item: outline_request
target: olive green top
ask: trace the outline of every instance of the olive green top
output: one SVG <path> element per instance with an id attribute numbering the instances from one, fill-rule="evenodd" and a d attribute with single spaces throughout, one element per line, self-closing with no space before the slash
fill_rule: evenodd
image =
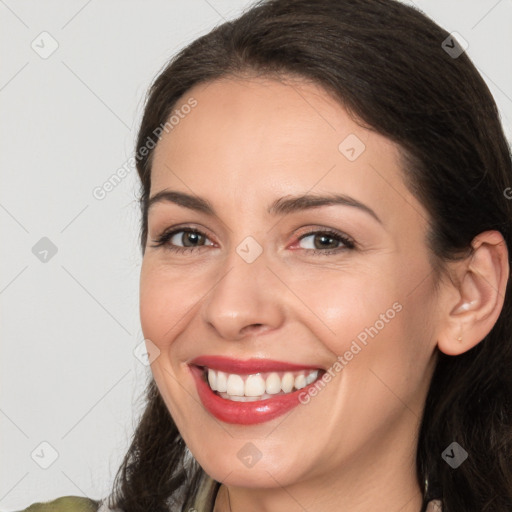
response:
<path id="1" fill-rule="evenodd" d="M 100 502 L 89 499 L 89 498 L 73 496 L 64 496 L 48 502 L 43 503 L 37 502 L 18 512 L 97 512 Z"/>
<path id="2" fill-rule="evenodd" d="M 16 512 L 123 512 L 118 509 L 114 510 L 109 509 L 105 500 L 93 500 L 85 497 L 71 496 L 64 496 L 45 503 L 37 502 L 24 509 Z M 211 512 L 212 508 L 212 502 L 214 499 L 215 482 L 212 478 L 205 474 L 202 480 L 199 491 L 194 500 L 194 509 L 198 512 Z"/>
<path id="3" fill-rule="evenodd" d="M 72 496 L 65 496 L 46 503 L 34 503 L 27 508 L 18 512 L 97 512 L 101 502 L 82 497 Z M 210 510 L 209 503 L 212 497 L 210 484 L 213 482 L 207 480 L 207 482 L 203 482 L 203 486 L 199 494 L 196 498 L 196 502 L 197 510 L 202 511 Z M 427 512 L 442 512 L 442 506 L 440 500 L 433 500 L 428 504 Z"/>

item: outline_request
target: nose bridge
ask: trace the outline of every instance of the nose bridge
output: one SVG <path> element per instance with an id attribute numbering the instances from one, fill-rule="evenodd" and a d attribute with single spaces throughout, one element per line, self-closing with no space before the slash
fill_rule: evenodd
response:
<path id="1" fill-rule="evenodd" d="M 224 261 L 223 269 L 219 273 L 218 279 L 203 303 L 202 316 L 204 321 L 214 328 L 221 337 L 233 340 L 239 339 L 244 333 L 257 327 L 262 330 L 278 327 L 283 319 L 283 308 L 278 299 L 279 295 L 275 293 L 275 275 L 267 268 L 268 260 L 262 246 L 252 237 L 248 237 L 235 247 Z"/>

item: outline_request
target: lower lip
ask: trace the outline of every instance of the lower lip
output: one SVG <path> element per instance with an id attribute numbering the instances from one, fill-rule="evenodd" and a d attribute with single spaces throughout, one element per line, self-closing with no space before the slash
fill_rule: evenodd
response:
<path id="1" fill-rule="evenodd" d="M 299 395 L 307 391 L 309 387 L 314 385 L 315 382 L 299 390 L 272 398 L 257 401 L 245 402 L 232 401 L 221 397 L 211 390 L 208 384 L 203 378 L 203 369 L 196 366 L 191 365 L 190 368 L 195 381 L 200 399 L 206 409 L 216 418 L 227 423 L 246 425 L 258 424 L 271 420 L 284 414 L 300 404 Z"/>

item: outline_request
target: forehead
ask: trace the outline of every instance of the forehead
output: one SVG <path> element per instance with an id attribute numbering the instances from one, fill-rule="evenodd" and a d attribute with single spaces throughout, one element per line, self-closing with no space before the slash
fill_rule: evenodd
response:
<path id="1" fill-rule="evenodd" d="M 257 158 L 260 162 L 266 159 L 296 160 L 305 153 L 311 154 L 314 148 L 316 154 L 339 156 L 339 143 L 349 134 L 358 134 L 361 139 L 365 139 L 369 133 L 352 120 L 340 104 L 318 85 L 290 78 L 285 82 L 262 78 L 230 79 L 225 78 L 199 85 L 186 92 L 173 109 L 179 112 L 192 97 L 197 103 L 196 107 L 181 119 L 163 138 L 157 147 L 156 154 L 164 152 L 183 161 L 190 158 L 195 160 L 214 155 L 220 159 L 230 155 L 237 156 L 239 148 L 243 148 L 246 160 Z M 195 152 L 179 151 L 191 146 L 195 147 Z M 386 143 L 382 137 L 380 143 Z"/>
<path id="2" fill-rule="evenodd" d="M 173 112 L 178 111 L 192 99 L 197 103 L 193 109 L 187 109 L 170 131 L 165 133 L 155 149 L 152 171 L 151 195 L 165 188 L 172 188 L 190 192 L 221 202 L 228 195 L 240 201 L 248 199 L 239 194 L 250 191 L 252 195 L 270 203 L 270 197 L 303 193 L 312 190 L 316 192 L 338 192 L 362 196 L 388 210 L 388 217 L 398 213 L 397 208 L 416 202 L 402 181 L 399 148 L 387 138 L 360 125 L 335 98 L 318 85 L 293 79 L 285 82 L 262 78 L 245 79 L 223 79 L 196 86 L 186 92 L 174 107 Z"/>

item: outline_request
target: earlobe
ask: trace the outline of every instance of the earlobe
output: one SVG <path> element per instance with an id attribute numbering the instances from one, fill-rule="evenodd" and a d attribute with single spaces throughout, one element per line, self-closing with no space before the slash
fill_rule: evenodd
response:
<path id="1" fill-rule="evenodd" d="M 458 278 L 456 282 L 456 293 L 450 293 L 451 297 L 457 297 L 456 303 L 449 307 L 445 316 L 437 339 L 439 350 L 448 355 L 458 355 L 471 349 L 484 339 L 493 328 L 502 310 L 505 292 L 509 276 L 509 270 L 508 251 L 502 235 L 497 231 L 486 231 L 475 237 L 472 243 L 472 254 L 462 262 L 457 262 L 456 271 Z"/>

